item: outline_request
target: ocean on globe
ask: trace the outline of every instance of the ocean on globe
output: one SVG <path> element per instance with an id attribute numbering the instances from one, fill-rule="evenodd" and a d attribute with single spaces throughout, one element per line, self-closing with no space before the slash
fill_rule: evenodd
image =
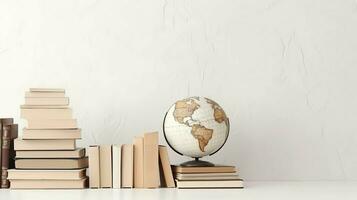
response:
<path id="1" fill-rule="evenodd" d="M 223 109 L 213 100 L 203 97 L 191 97 L 177 101 L 168 111 L 165 117 L 163 126 L 165 138 L 171 148 L 180 154 L 194 158 L 200 158 L 207 155 L 210 155 L 218 151 L 224 144 L 228 137 L 229 131 L 229 121 Z"/>

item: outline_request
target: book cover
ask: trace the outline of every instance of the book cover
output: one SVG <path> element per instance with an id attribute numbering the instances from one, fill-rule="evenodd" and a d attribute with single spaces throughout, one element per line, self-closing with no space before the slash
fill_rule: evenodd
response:
<path id="1" fill-rule="evenodd" d="M 81 139 L 81 129 L 25 129 L 27 128 L 23 129 L 22 139 L 27 140 L 27 139 L 31 140 L 36 139 L 41 140 L 52 139 L 56 140 L 57 139 Z"/>
<path id="2" fill-rule="evenodd" d="M 26 91 L 25 93 L 25 97 L 65 97 L 65 92 L 32 92 Z"/>
<path id="3" fill-rule="evenodd" d="M 199 180 L 195 180 L 187 181 L 176 180 L 177 188 L 187 188 L 196 189 L 213 188 L 211 189 L 218 188 L 242 188 L 244 187 L 242 179 L 239 179 L 235 180 L 216 180 L 208 181 L 202 180 L 204 181 Z"/>
<path id="4" fill-rule="evenodd" d="M 112 153 L 111 146 L 112 145 L 100 145 L 99 151 L 100 163 L 100 179 L 101 187 L 104 188 L 112 188 L 112 158 L 111 151 Z"/>
<path id="5" fill-rule="evenodd" d="M 0 118 L 0 168 L 1 170 L 2 162 L 1 164 L 2 160 L 2 136 L 3 126 L 10 125 L 8 124 L 13 124 L 13 118 Z M 0 186 L 1 184 L 1 174 L 0 176 Z"/>
<path id="6" fill-rule="evenodd" d="M 23 179 L 16 179 L 10 180 L 10 188 L 13 189 L 81 189 L 86 187 L 87 183 L 87 178 L 82 178 L 84 179 L 68 180 L 49 180 Z"/>
<path id="7" fill-rule="evenodd" d="M 50 93 L 65 93 L 65 89 L 59 88 L 30 88 L 29 91 L 32 92 L 37 93 L 35 92 Z"/>
<path id="8" fill-rule="evenodd" d="M 24 119 L 72 119 L 72 109 L 68 108 L 63 108 L 45 109 L 41 108 L 37 109 L 36 108 L 34 109 L 25 108 L 20 110 L 20 117 Z"/>
<path id="9" fill-rule="evenodd" d="M 99 146 L 97 145 L 92 145 L 88 147 L 89 166 L 89 187 L 92 188 L 99 188 L 101 187 L 100 178 L 100 163 L 99 150 Z"/>
<path id="10" fill-rule="evenodd" d="M 132 188 L 133 186 L 133 158 L 134 154 L 133 149 L 133 145 L 131 144 L 123 144 L 121 148 L 122 157 L 121 164 L 122 164 L 121 177 L 122 188 Z"/>
<path id="11" fill-rule="evenodd" d="M 209 167 L 189 167 L 177 166 L 173 166 L 172 169 L 174 173 L 232 173 L 236 172 L 235 166 L 231 166 L 215 165 L 217 166 Z"/>
<path id="12" fill-rule="evenodd" d="M 78 148 L 74 150 L 63 150 L 59 151 L 47 150 L 35 151 L 37 150 L 16 151 L 16 158 L 81 158 L 85 156 L 85 149 L 83 148 Z"/>
<path id="13" fill-rule="evenodd" d="M 159 187 L 160 183 L 159 170 L 159 162 L 158 158 L 159 154 L 158 149 L 158 134 L 159 133 L 156 132 L 152 133 L 148 133 L 144 134 L 144 151 L 143 149 L 144 155 L 144 163 L 143 161 L 144 169 L 144 174 L 143 172 L 144 178 L 143 182 L 145 188 L 155 188 Z"/>
<path id="14" fill-rule="evenodd" d="M 19 150 L 74 150 L 76 149 L 75 140 L 31 140 L 15 139 L 14 142 L 14 146 L 16 151 Z"/>
<path id="15" fill-rule="evenodd" d="M 69 98 L 67 97 L 25 97 L 25 105 L 55 105 L 64 106 L 69 105 Z"/>
<path id="16" fill-rule="evenodd" d="M 11 180 L 18 179 L 22 179 L 22 180 L 26 179 L 26 180 L 30 179 L 35 180 L 33 179 L 42 180 L 69 180 L 82 179 L 86 177 L 86 170 L 84 169 L 80 169 L 60 170 L 34 170 L 28 169 L 24 170 L 18 169 L 9 169 L 8 172 L 8 179 L 13 179 Z"/>
<path id="17" fill-rule="evenodd" d="M 160 145 L 159 148 L 159 160 L 160 166 L 162 173 L 163 181 L 161 184 L 162 187 L 167 187 L 171 188 L 175 187 L 175 184 L 171 167 L 168 154 L 167 147 L 165 146 Z"/>
<path id="18" fill-rule="evenodd" d="M 13 139 L 17 138 L 18 132 L 18 125 L 16 124 L 10 124 L 12 125 L 7 125 L 3 126 L 2 139 L 2 147 L 1 145 L 2 150 L 2 154 L 1 159 L 2 159 L 1 174 L 1 188 L 8 188 L 9 186 L 9 182 L 7 179 L 7 170 L 14 167 L 14 159 L 15 155 L 14 154 L 13 143 Z"/>
<path id="19" fill-rule="evenodd" d="M 121 145 L 113 145 L 112 148 L 112 156 L 113 166 L 112 170 L 113 182 L 113 188 L 121 188 Z"/>
<path id="20" fill-rule="evenodd" d="M 75 119 L 28 119 L 27 122 L 27 128 L 30 129 L 77 129 L 77 120 Z"/>
<path id="21" fill-rule="evenodd" d="M 84 168 L 88 167 L 88 159 L 89 158 L 86 157 L 77 159 L 66 158 L 62 158 L 46 159 L 42 158 L 30 159 L 16 159 L 15 162 L 16 169 L 77 169 Z"/>
<path id="22" fill-rule="evenodd" d="M 143 188 L 144 186 L 144 163 L 143 165 L 144 159 L 144 148 L 143 150 L 144 141 L 143 137 L 135 137 L 134 140 L 133 144 L 134 150 L 134 187 L 137 188 Z"/>

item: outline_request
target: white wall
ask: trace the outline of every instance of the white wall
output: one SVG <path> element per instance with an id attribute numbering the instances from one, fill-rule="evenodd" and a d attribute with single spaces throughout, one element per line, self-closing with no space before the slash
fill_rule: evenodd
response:
<path id="1" fill-rule="evenodd" d="M 0 0 L 0 117 L 13 116 L 19 121 L 19 106 L 24 100 L 24 91 L 30 87 L 65 87 L 71 100 L 72 107 L 83 131 L 83 138 L 79 145 L 98 143 L 127 143 L 132 141 L 132 137 L 145 131 L 161 130 L 164 113 L 177 99 L 196 95 L 209 97 L 220 103 L 231 119 L 231 133 L 228 142 L 220 152 L 208 159 L 216 163 L 237 164 L 244 179 L 249 180 L 357 180 L 357 97 L 356 89 L 357 57 L 357 2 L 353 0 L 346 1 L 336 0 L 193 0 L 106 0 L 61 0 L 23 1 Z M 186 159 L 171 152 L 171 161 L 180 162 Z M 165 142 L 161 135 L 161 143 Z"/>

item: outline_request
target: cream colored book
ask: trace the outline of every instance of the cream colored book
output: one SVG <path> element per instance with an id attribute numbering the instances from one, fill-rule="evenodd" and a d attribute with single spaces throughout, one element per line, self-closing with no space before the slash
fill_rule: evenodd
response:
<path id="1" fill-rule="evenodd" d="M 71 179 L 69 180 L 81 179 L 85 178 L 86 174 L 86 170 L 84 169 L 64 170 L 33 170 L 9 169 L 8 172 L 8 179 L 13 179 L 11 180 L 18 179 L 23 179 L 21 180 L 28 179 L 51 180 L 64 180 Z"/>
<path id="2" fill-rule="evenodd" d="M 159 149 L 159 156 L 160 164 L 162 171 L 163 180 L 165 180 L 161 183 L 161 187 L 167 187 L 171 188 L 175 187 L 175 184 L 171 167 L 168 154 L 167 147 L 165 146 L 161 146 L 160 144 Z"/>
<path id="3" fill-rule="evenodd" d="M 14 142 L 14 148 L 16 151 L 21 150 L 74 150 L 76 149 L 75 140 L 29 140 L 15 139 Z"/>
<path id="4" fill-rule="evenodd" d="M 84 168 L 88 167 L 88 159 L 89 158 L 85 157 L 84 158 L 74 159 L 57 158 L 53 159 L 42 159 L 38 158 L 34 159 L 16 159 L 15 161 L 15 165 L 16 169 L 77 169 Z"/>
<path id="5" fill-rule="evenodd" d="M 10 188 L 13 189 L 81 189 L 86 187 L 87 183 L 87 178 L 83 178 L 85 179 L 71 180 L 32 180 L 34 179 L 26 180 L 18 179 L 10 180 Z"/>
<path id="6" fill-rule="evenodd" d="M 44 109 L 38 108 L 40 109 L 21 109 L 20 117 L 24 119 L 72 119 L 72 109 L 68 108 L 52 109 Z"/>
<path id="7" fill-rule="evenodd" d="M 156 188 L 160 186 L 159 167 L 159 160 L 158 155 L 159 157 L 158 146 L 158 134 L 159 133 L 156 132 L 152 133 L 148 133 L 144 134 L 143 156 L 144 158 L 143 166 L 144 172 L 143 171 L 144 178 L 143 182 L 145 188 Z"/>
<path id="8" fill-rule="evenodd" d="M 65 92 L 32 92 L 26 91 L 25 93 L 25 97 L 65 97 Z"/>
<path id="9" fill-rule="evenodd" d="M 230 166 L 216 165 L 212 167 L 194 167 L 176 166 L 172 166 L 173 172 L 176 173 L 188 173 L 186 174 L 193 173 L 235 173 L 236 171 L 236 170 L 235 166 Z"/>
<path id="10" fill-rule="evenodd" d="M 177 188 L 242 188 L 244 187 L 242 179 L 238 179 L 236 180 L 214 180 L 210 181 L 202 180 L 194 180 L 186 181 L 176 180 Z"/>
<path id="11" fill-rule="evenodd" d="M 40 106 L 43 105 L 55 105 L 64 106 L 69 105 L 69 98 L 67 97 L 25 97 L 25 105 L 36 105 Z"/>
<path id="12" fill-rule="evenodd" d="M 81 158 L 85 156 L 85 149 L 83 148 L 78 148 L 74 150 L 62 150 L 58 151 L 48 150 L 36 151 L 38 150 L 33 151 L 29 150 L 23 151 L 16 151 L 16 158 Z"/>
<path id="13" fill-rule="evenodd" d="M 123 144 L 121 148 L 121 155 L 122 153 L 121 159 L 121 163 L 122 167 L 121 172 L 121 178 L 122 188 L 132 188 L 133 186 L 133 158 L 134 154 L 133 145 L 131 144 Z"/>
<path id="14" fill-rule="evenodd" d="M 121 145 L 113 145 L 112 148 L 112 170 L 113 188 L 121 188 Z"/>
<path id="15" fill-rule="evenodd" d="M 31 119 L 27 120 L 27 129 L 77 129 L 77 120 L 75 119 Z"/>
<path id="16" fill-rule="evenodd" d="M 100 178 L 100 163 L 99 150 L 99 146 L 97 145 L 90 145 L 88 149 L 89 168 L 89 187 L 92 188 L 99 188 L 101 187 Z"/>
<path id="17" fill-rule="evenodd" d="M 143 149 L 144 141 L 143 137 L 135 137 L 134 140 L 133 144 L 134 148 L 134 187 L 137 188 L 143 188 L 144 186 L 144 167 L 143 163 L 144 159 L 144 151 Z"/>
<path id="18" fill-rule="evenodd" d="M 22 138 L 26 140 L 36 139 L 40 140 L 47 139 L 80 139 L 81 137 L 81 129 L 23 129 L 23 133 Z"/>
<path id="19" fill-rule="evenodd" d="M 100 163 L 100 183 L 102 188 L 112 188 L 112 158 L 111 151 L 112 153 L 111 146 L 112 145 L 100 145 L 99 151 Z"/>
<path id="20" fill-rule="evenodd" d="M 53 93 L 51 92 L 56 93 L 65 93 L 65 89 L 59 88 L 30 88 L 29 91 L 32 92 L 40 92 Z"/>
<path id="21" fill-rule="evenodd" d="M 23 109 L 65 109 L 69 107 L 68 105 L 20 105 L 20 108 Z"/>

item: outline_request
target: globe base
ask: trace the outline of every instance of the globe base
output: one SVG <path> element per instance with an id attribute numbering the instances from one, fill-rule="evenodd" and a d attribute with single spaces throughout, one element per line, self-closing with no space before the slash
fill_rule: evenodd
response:
<path id="1" fill-rule="evenodd" d="M 180 166 L 187 167 L 211 167 L 216 166 L 212 163 L 207 161 L 200 160 L 197 158 L 195 158 L 195 160 L 188 161 L 180 164 Z"/>

